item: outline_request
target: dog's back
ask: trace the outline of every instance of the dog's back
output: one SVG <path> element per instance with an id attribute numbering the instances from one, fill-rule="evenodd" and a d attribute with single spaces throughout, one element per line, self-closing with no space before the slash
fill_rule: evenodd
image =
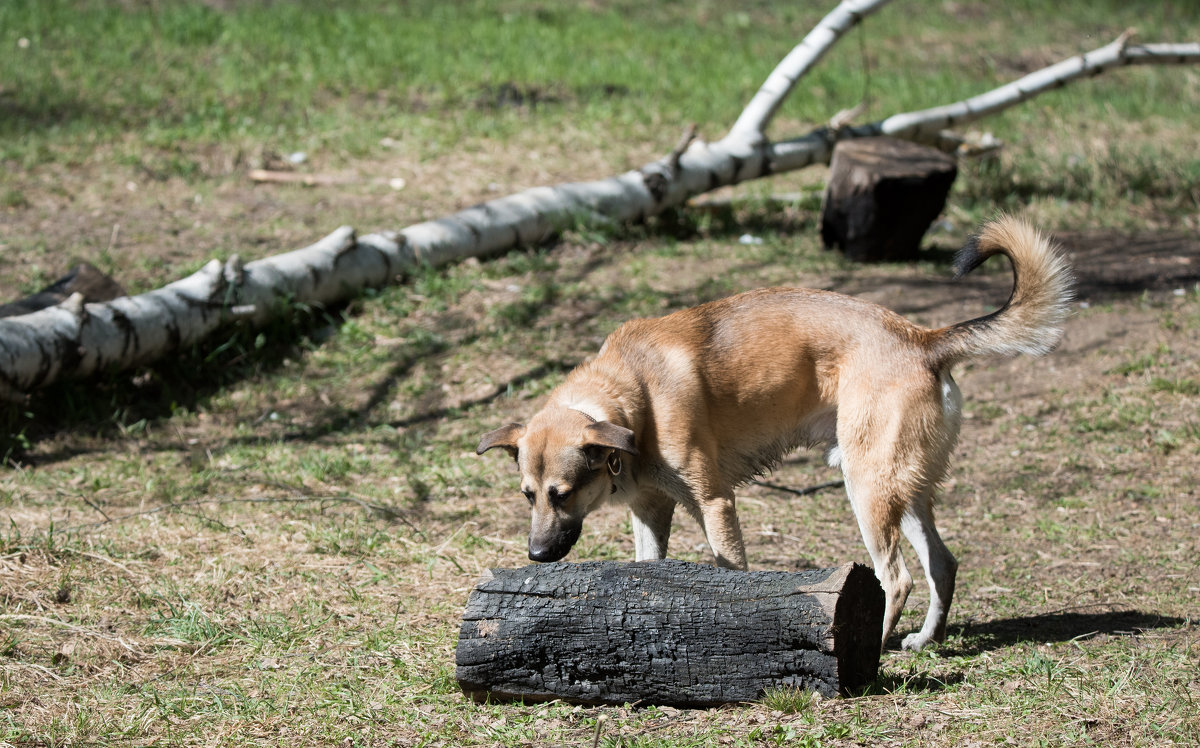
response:
<path id="1" fill-rule="evenodd" d="M 1033 227 L 1016 218 L 1004 217 L 987 225 L 959 254 L 955 264 L 960 277 L 997 253 L 1010 257 L 1015 275 L 1013 294 L 1002 308 L 986 316 L 936 330 L 924 328 L 877 304 L 832 292 L 799 288 L 772 288 L 752 291 L 682 310 L 661 318 L 629 321 L 610 335 L 593 365 L 605 369 L 604 380 L 620 372 L 651 392 L 660 421 L 689 425 L 687 439 L 718 439 L 726 478 L 735 484 L 755 475 L 799 444 L 832 442 L 836 403 L 846 400 L 846 389 L 892 390 L 891 379 L 904 380 L 909 387 L 942 389 L 942 376 L 955 363 L 977 356 L 1045 353 L 1058 341 L 1070 294 L 1071 276 L 1062 254 Z"/>
<path id="2" fill-rule="evenodd" d="M 831 292 L 800 288 L 773 288 L 756 290 L 682 310 L 662 318 L 628 321 L 610 336 L 601 352 L 617 347 L 631 362 L 676 373 L 694 368 L 682 358 L 704 355 L 711 376 L 728 381 L 734 391 L 750 385 L 763 390 L 763 379 L 796 371 L 808 359 L 829 359 L 828 351 L 846 351 L 864 340 L 877 345 L 881 334 L 900 343 L 927 349 L 929 366 L 938 370 L 967 359 L 988 355 L 1046 354 L 1057 345 L 1072 295 L 1073 276 L 1062 251 L 1027 222 L 1007 215 L 990 222 L 961 249 L 955 259 L 956 277 L 961 278 L 998 253 L 1011 261 L 1015 282 L 1009 299 L 1001 308 L 985 316 L 931 331 L 916 325 L 887 309 L 860 299 Z"/>

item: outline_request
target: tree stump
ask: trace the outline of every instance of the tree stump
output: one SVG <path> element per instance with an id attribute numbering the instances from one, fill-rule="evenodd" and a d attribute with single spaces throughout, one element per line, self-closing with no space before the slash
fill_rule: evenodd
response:
<path id="1" fill-rule="evenodd" d="M 765 571 L 745 572 L 673 560 L 646 562 L 555 563 L 492 571 L 470 594 L 459 635 L 456 678 L 464 692 L 475 699 L 542 701 L 553 699 L 585 704 L 653 704 L 696 708 L 759 699 L 768 688 L 792 686 L 816 691 L 826 696 L 843 695 L 874 681 L 878 670 L 884 601 L 882 591 L 871 569 L 857 564 L 796 573 Z"/>
<path id="2" fill-rule="evenodd" d="M 858 261 L 906 261 L 916 259 L 922 237 L 944 207 L 947 195 L 957 174 L 956 159 L 936 149 L 887 137 L 873 137 L 841 142 L 835 148 L 830 165 L 830 174 L 822 206 L 821 235 L 825 248 L 839 247 L 848 258 Z"/>

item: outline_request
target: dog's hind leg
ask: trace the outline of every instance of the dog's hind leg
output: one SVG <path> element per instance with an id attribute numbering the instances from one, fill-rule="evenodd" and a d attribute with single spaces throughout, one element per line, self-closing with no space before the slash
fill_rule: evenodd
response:
<path id="1" fill-rule="evenodd" d="M 902 643 L 904 649 L 919 650 L 932 643 L 940 643 L 945 639 L 947 617 L 953 594 L 958 563 L 940 537 L 934 521 L 933 506 L 936 485 L 943 477 L 961 425 L 962 399 L 960 391 L 948 371 L 939 376 L 941 414 L 941 428 L 934 431 L 939 438 L 925 439 L 924 462 L 925 487 L 917 493 L 901 519 L 902 531 L 914 549 L 924 570 L 930 593 L 930 604 L 921 630 L 906 637 Z"/>
<path id="2" fill-rule="evenodd" d="M 902 519 L 901 528 L 916 552 L 924 570 L 930 591 L 930 604 L 922 629 L 905 637 L 902 643 L 904 649 L 919 650 L 931 643 L 940 643 L 945 639 L 947 617 L 954 590 L 957 567 L 957 561 L 944 544 L 935 526 L 932 509 L 932 492 L 926 492 L 916 499 Z"/>
<path id="3" fill-rule="evenodd" d="M 841 460 L 846 489 L 866 547 L 872 561 L 875 573 L 884 591 L 885 607 L 881 643 L 882 651 L 898 620 L 914 582 L 900 553 L 900 524 L 890 518 L 895 505 L 883 491 L 875 485 L 871 477 L 853 469 L 842 455 Z"/>
<path id="4" fill-rule="evenodd" d="M 675 504 L 674 500 L 660 494 L 642 492 L 631 505 L 631 517 L 635 546 L 635 557 L 637 561 L 658 560 L 666 558 L 667 550 Z"/>

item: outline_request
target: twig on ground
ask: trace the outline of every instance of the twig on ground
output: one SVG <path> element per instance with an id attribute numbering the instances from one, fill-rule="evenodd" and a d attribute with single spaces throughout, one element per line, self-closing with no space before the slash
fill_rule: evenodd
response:
<path id="1" fill-rule="evenodd" d="M 771 489 L 799 496 L 805 496 L 814 494 L 826 489 L 835 488 L 839 488 L 844 485 L 844 481 L 840 480 L 836 480 L 814 485 L 801 489 L 797 489 L 789 487 L 758 480 L 751 480 L 752 484 Z"/>
<path id="2" fill-rule="evenodd" d="M 111 518 L 106 512 L 90 499 L 88 497 L 81 495 L 80 498 L 90 507 L 103 516 L 106 520 L 111 522 Z"/>
<path id="3" fill-rule="evenodd" d="M 135 573 L 127 567 L 116 561 L 103 555 L 85 551 L 76 551 L 77 555 L 109 564 L 121 570 L 131 577 L 137 579 L 145 579 L 147 575 Z"/>
<path id="4" fill-rule="evenodd" d="M 323 174 L 310 174 L 294 172 L 259 169 L 252 169 L 248 175 L 251 180 L 257 182 L 301 184 L 305 186 L 332 185 L 346 184 L 352 181 L 344 178 Z"/>
<path id="5" fill-rule="evenodd" d="M 365 510 L 382 516 L 387 519 L 400 521 L 424 539 L 425 533 L 408 519 L 400 510 L 380 504 L 373 504 L 352 496 L 308 497 L 301 488 L 284 482 L 267 479 L 252 475 L 246 475 L 244 480 L 253 480 L 254 482 L 292 492 L 300 499 L 322 500 L 326 499 L 335 501 L 355 503 Z"/>

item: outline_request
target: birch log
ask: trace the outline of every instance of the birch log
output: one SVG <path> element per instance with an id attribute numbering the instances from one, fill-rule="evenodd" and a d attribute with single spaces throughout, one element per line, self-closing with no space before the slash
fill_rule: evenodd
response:
<path id="1" fill-rule="evenodd" d="M 53 308 L 0 320 L 0 396 L 13 398 L 57 380 L 146 364 L 201 340 L 234 320 L 257 326 L 286 310 L 289 302 L 323 306 L 345 301 L 368 287 L 384 286 L 415 265 L 437 265 L 540 243 L 579 221 L 613 224 L 639 221 L 716 188 L 828 161 L 837 141 L 880 134 L 952 148 L 960 142 L 944 128 L 965 124 L 1087 75 L 1130 64 L 1194 64 L 1200 61 L 1200 43 L 1129 45 L 1127 36 L 1085 55 L 1074 57 L 974 98 L 936 108 L 894 115 L 878 122 L 854 127 L 823 127 L 797 138 L 772 143 L 765 134 L 773 115 L 799 79 L 854 25 L 887 4 L 889 0 L 844 0 L 776 67 L 726 136 L 712 143 L 690 137 L 667 156 L 634 170 L 606 179 L 530 189 L 399 231 L 357 236 L 352 227 L 342 227 L 309 247 L 242 265 L 236 255 L 224 263 L 214 260 L 193 275 L 148 293 L 90 305 L 76 296 Z"/>

